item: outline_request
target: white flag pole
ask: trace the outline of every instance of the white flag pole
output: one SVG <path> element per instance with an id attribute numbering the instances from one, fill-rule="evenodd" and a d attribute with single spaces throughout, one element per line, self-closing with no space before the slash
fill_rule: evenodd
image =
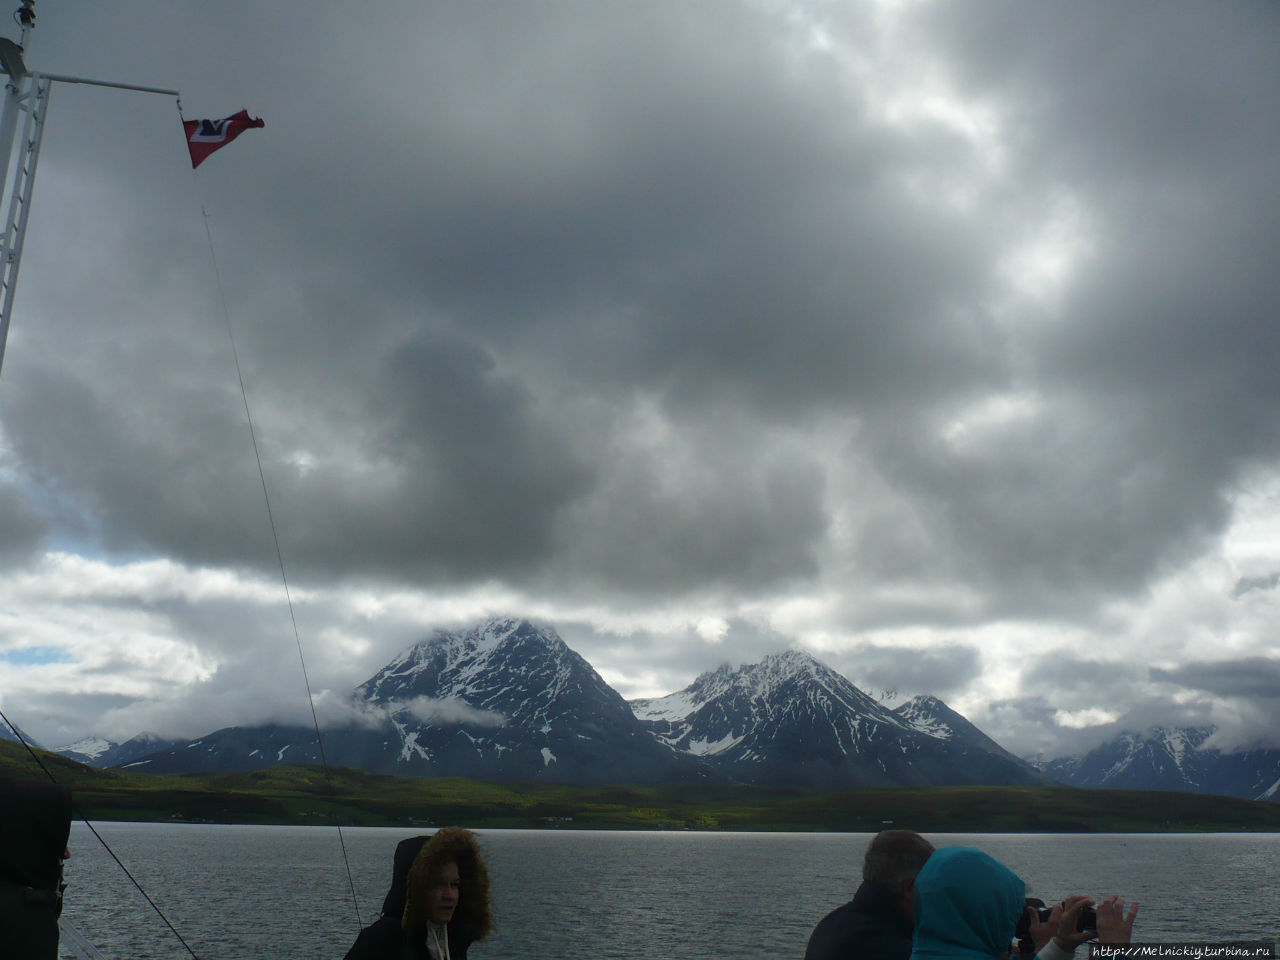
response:
<path id="1" fill-rule="evenodd" d="M 61 75 L 31 73 L 25 65 L 25 51 L 29 36 L 35 25 L 34 0 L 23 0 L 16 17 L 22 26 L 21 44 L 0 37 L 0 67 L 8 76 L 0 122 L 0 195 L 7 196 L 6 205 L 0 213 L 3 234 L 0 238 L 0 366 L 2 370 L 21 257 L 29 216 L 51 82 L 56 81 L 178 96 L 178 91 L 154 87 L 88 79 Z M 18 158 L 10 190 L 3 192 L 9 181 L 9 169 L 13 158 L 19 111 L 28 112 L 23 136 L 17 147 Z"/>

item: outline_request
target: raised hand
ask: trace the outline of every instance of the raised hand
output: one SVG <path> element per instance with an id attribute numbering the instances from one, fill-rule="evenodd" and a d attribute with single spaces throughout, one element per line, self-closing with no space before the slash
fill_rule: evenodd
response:
<path id="1" fill-rule="evenodd" d="M 1094 904 L 1093 898 L 1083 895 L 1073 895 L 1054 907 L 1049 923 L 1057 925 L 1053 930 L 1053 938 L 1058 947 L 1067 951 L 1073 951 L 1077 945 L 1097 936 L 1097 932 L 1091 929 L 1077 930 L 1081 911 L 1086 907 Z"/>
<path id="2" fill-rule="evenodd" d="M 1097 935 L 1100 943 L 1116 945 L 1126 945 L 1130 943 L 1132 930 L 1138 911 L 1139 904 L 1131 903 L 1127 915 L 1125 911 L 1125 901 L 1116 895 L 1104 899 L 1097 907 Z"/>

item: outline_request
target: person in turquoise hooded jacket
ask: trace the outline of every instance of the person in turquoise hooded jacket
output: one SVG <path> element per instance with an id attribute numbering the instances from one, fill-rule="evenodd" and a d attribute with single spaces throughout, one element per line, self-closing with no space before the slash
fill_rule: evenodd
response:
<path id="1" fill-rule="evenodd" d="M 936 851 L 922 868 L 915 881 L 916 922 L 911 960 L 990 960 L 1008 953 L 1017 921 L 1025 908 L 1025 884 L 1015 873 L 984 852 L 970 847 L 948 847 Z"/>
<path id="2" fill-rule="evenodd" d="M 933 853 L 915 879 L 915 923 L 911 960 L 989 960 L 1008 956 L 1017 922 L 1025 909 L 1025 883 L 1007 867 L 980 850 L 968 847 L 947 847 Z M 1076 945 L 1099 935 L 1108 943 L 1127 943 L 1137 909 L 1134 904 L 1126 917 L 1123 912 L 1123 901 L 1111 896 L 1099 907 L 1099 926 L 1105 930 L 1075 930 L 1080 911 L 1094 902 L 1087 896 L 1072 896 L 1055 913 L 1058 927 L 1037 954 L 1038 960 L 1069 960 Z"/>

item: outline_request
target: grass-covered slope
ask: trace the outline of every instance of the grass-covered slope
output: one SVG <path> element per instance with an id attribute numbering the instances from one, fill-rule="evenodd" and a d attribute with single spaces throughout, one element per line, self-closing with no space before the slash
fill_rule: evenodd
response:
<path id="1" fill-rule="evenodd" d="M 185 820 L 254 823 L 402 825 L 460 823 L 476 827 L 688 828 L 701 829 L 877 831 L 889 824 L 931 832 L 1072 831 L 1280 831 L 1280 805 L 1221 797 L 1161 792 L 1091 790 L 1068 788 L 950 787 L 831 791 L 756 787 L 512 785 L 463 780 L 432 780 L 376 775 L 340 767 L 326 774 L 316 767 L 283 766 L 253 773 L 157 776 L 96 769 L 45 752 L 40 755 L 56 779 L 72 789 L 80 813 L 92 820 Z M 0 741 L 0 777 L 41 780 L 46 776 L 19 744 Z"/>

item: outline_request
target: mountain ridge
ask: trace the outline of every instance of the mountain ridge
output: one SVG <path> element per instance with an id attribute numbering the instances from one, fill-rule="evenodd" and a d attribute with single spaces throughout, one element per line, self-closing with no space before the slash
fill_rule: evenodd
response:
<path id="1" fill-rule="evenodd" d="M 1222 795 L 1272 801 L 1280 800 L 1280 749 L 1259 748 L 1229 751 L 1207 745 L 1218 729 L 1212 726 L 1152 726 L 1142 731 L 1126 730 L 1083 754 L 1031 761 L 1036 767 L 1063 784 L 1078 787 L 1155 790 Z"/>
<path id="2" fill-rule="evenodd" d="M 698 760 L 736 783 L 800 783 L 816 786 L 868 787 L 981 783 L 1036 784 L 1046 779 L 1027 764 L 988 741 L 995 750 L 975 746 L 984 735 L 967 735 L 954 743 L 926 733 L 865 694 L 844 677 L 804 651 L 792 649 L 734 669 L 727 664 L 698 676 L 689 686 L 665 697 L 631 700 L 631 707 L 656 739 Z M 968 723 L 950 711 L 957 723 Z"/>
<path id="3" fill-rule="evenodd" d="M 1207 728 L 1179 734 L 1160 749 L 1130 741 L 1120 754 L 1029 762 L 1015 756 L 935 696 L 920 695 L 890 710 L 803 649 L 784 650 L 736 668 L 724 663 L 668 696 L 625 701 L 551 626 L 505 616 L 457 630 L 437 630 L 400 653 L 351 692 L 351 721 L 322 732 L 326 762 L 379 773 L 424 777 L 460 777 L 508 782 L 714 782 L 842 787 L 1064 783 L 1070 785 L 1170 789 L 1280 800 L 1280 754 L 1260 750 L 1233 760 L 1199 748 L 1213 732 Z M 284 763 L 321 763 L 314 729 L 276 724 L 221 729 L 188 741 L 162 741 L 151 751 L 146 734 L 119 745 L 81 742 L 62 749 L 64 755 L 92 764 L 155 773 L 258 770 Z M 1165 779 L 1140 776 L 1159 768 Z M 1133 759 L 1148 756 L 1145 769 Z"/>
<path id="4" fill-rule="evenodd" d="M 552 628 L 516 618 L 496 618 L 465 630 L 438 630 L 400 654 L 352 692 L 352 722 L 322 732 L 326 761 L 371 772 L 424 777 L 460 777 L 516 782 L 542 780 L 591 783 L 633 777 L 645 780 L 679 780 L 699 775 L 694 766 L 647 735 L 621 697 Z M 222 729 L 186 744 L 134 761 L 130 768 L 159 773 L 194 772 L 211 768 L 231 772 L 259 769 L 283 762 L 318 763 L 320 758 L 315 731 L 290 725 Z"/>

